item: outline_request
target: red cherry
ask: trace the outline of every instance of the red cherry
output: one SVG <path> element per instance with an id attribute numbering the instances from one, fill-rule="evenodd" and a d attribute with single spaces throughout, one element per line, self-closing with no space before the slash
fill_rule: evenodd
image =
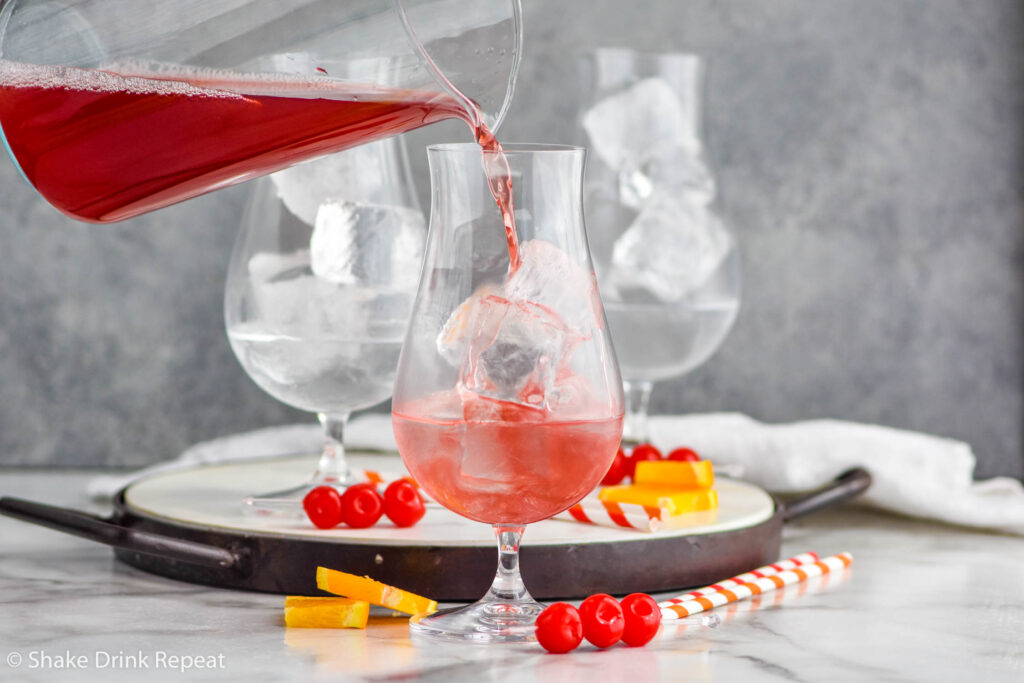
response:
<path id="1" fill-rule="evenodd" d="M 363 528 L 370 527 L 378 521 L 383 513 L 383 498 L 377 491 L 374 485 L 366 483 L 360 483 L 348 487 L 341 497 L 341 505 L 345 523 L 351 528 Z"/>
<path id="2" fill-rule="evenodd" d="M 630 461 L 621 447 L 617 451 L 615 456 L 607 472 L 599 483 L 603 486 L 610 486 L 620 484 L 628 474 L 630 467 Z"/>
<path id="3" fill-rule="evenodd" d="M 332 486 L 319 486 L 312 489 L 303 499 L 303 507 L 310 521 L 320 529 L 330 529 L 342 523 L 343 519 L 342 495 Z"/>
<path id="4" fill-rule="evenodd" d="M 656 602 L 651 596 L 641 593 L 634 593 L 623 598 L 620 603 L 624 616 L 625 625 L 621 640 L 630 646 L 641 646 L 651 641 L 658 631 L 661 621 L 661 612 Z"/>
<path id="5" fill-rule="evenodd" d="M 388 484 L 383 497 L 384 513 L 397 527 L 410 527 L 417 523 L 425 514 L 425 509 L 423 501 L 418 491 L 411 481 L 407 479 L 401 479 Z"/>
<path id="6" fill-rule="evenodd" d="M 656 461 L 662 459 L 662 455 L 659 449 L 648 443 L 636 445 L 630 455 L 629 471 L 628 473 L 631 480 L 635 480 L 635 473 L 636 463 L 643 461 Z"/>
<path id="7" fill-rule="evenodd" d="M 701 460 L 700 456 L 693 450 L 689 448 L 681 447 L 683 448 L 678 448 L 669 453 L 666 459 L 672 461 L 697 462 Z"/>
<path id="8" fill-rule="evenodd" d="M 536 636 L 539 644 L 549 652 L 558 654 L 568 652 L 574 649 L 581 643 L 583 636 L 583 630 L 580 612 L 573 606 L 563 602 L 558 602 L 547 607 L 536 619 Z"/>
<path id="9" fill-rule="evenodd" d="M 584 600 L 581 604 L 579 610 L 583 626 L 583 634 L 587 641 L 600 648 L 610 647 L 619 641 L 624 631 L 624 617 L 622 609 L 617 601 L 608 594 L 595 594 Z"/>

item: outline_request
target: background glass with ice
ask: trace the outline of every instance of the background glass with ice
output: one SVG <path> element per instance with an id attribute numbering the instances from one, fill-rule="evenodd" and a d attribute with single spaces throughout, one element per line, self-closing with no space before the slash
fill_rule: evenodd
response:
<path id="1" fill-rule="evenodd" d="M 717 190 L 701 134 L 704 65 L 698 56 L 685 54 L 652 54 L 623 49 L 599 49 L 582 62 L 583 104 L 579 120 L 592 152 L 585 191 L 588 231 L 600 289 L 626 389 L 627 401 L 626 441 L 647 441 L 646 412 L 653 383 L 684 374 L 707 360 L 722 343 L 738 313 L 740 291 L 739 256 L 736 239 L 715 208 Z"/>
<path id="2" fill-rule="evenodd" d="M 237 359 L 253 381 L 273 397 L 293 407 L 316 413 L 325 429 L 325 449 L 312 480 L 294 488 L 246 499 L 246 511 L 262 514 L 298 514 L 302 497 L 312 486 L 325 483 L 343 486 L 350 481 L 343 445 L 344 424 L 350 412 L 371 406 L 389 398 L 421 268 L 426 223 L 417 201 L 401 138 L 390 138 L 288 169 L 255 183 L 232 258 L 225 295 L 225 319 L 229 339 Z"/>

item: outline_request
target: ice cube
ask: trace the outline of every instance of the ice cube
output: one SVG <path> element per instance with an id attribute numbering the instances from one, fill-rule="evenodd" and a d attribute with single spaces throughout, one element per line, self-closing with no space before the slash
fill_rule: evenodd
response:
<path id="1" fill-rule="evenodd" d="M 584 114 L 582 123 L 589 137 L 591 148 L 600 160 L 619 173 L 635 171 L 664 148 L 678 148 L 684 150 L 699 150 L 700 142 L 697 134 L 696 107 L 691 103 L 684 103 L 675 89 L 664 78 L 650 77 L 638 81 L 629 87 L 602 99 Z"/>
<path id="2" fill-rule="evenodd" d="M 717 269 L 734 245 L 733 239 L 718 216 L 705 204 L 691 201 L 669 192 L 657 192 L 630 226 L 615 243 L 609 277 L 611 289 L 619 292 L 638 287 L 647 290 L 659 300 L 667 302 L 676 301 L 699 289 Z"/>
<path id="3" fill-rule="evenodd" d="M 558 321 L 558 325 L 571 340 L 584 339 L 590 335 L 597 320 L 600 304 L 594 274 L 574 262 L 566 253 L 550 242 L 535 239 L 520 244 L 521 265 L 503 285 L 485 284 L 480 287 L 450 314 L 436 341 L 438 353 L 453 365 L 461 365 L 465 357 L 468 341 L 474 331 L 481 302 L 493 296 L 527 303 L 544 310 L 544 315 Z"/>
<path id="4" fill-rule="evenodd" d="M 367 287 L 333 283 L 312 274 L 308 251 L 300 250 L 285 254 L 257 252 L 249 261 L 249 286 L 251 297 L 247 319 L 265 333 L 304 339 L 357 339 L 371 337 L 400 338 L 404 333 L 415 292 L 387 287 Z"/>
<path id="5" fill-rule="evenodd" d="M 417 285 L 426 226 L 421 212 L 406 207 L 369 205 L 348 201 L 333 201 L 319 204 L 310 244 L 310 257 L 312 272 L 317 276 L 335 284 L 384 285 L 400 289 L 414 290 Z"/>
<path id="6" fill-rule="evenodd" d="M 512 300 L 491 294 L 479 300 L 474 305 L 470 336 L 461 369 L 459 389 L 476 395 L 536 408 L 544 408 L 547 404 L 548 394 L 567 348 L 567 331 L 560 318 L 548 308 L 529 301 Z"/>
<path id="7" fill-rule="evenodd" d="M 301 284 L 303 280 L 315 280 L 309 268 L 309 250 L 299 250 L 289 253 L 256 252 L 248 261 L 249 283 L 252 299 L 251 320 L 259 320 L 264 332 L 271 334 L 283 334 L 299 325 L 303 319 L 306 304 L 310 299 L 309 286 Z"/>
<path id="8" fill-rule="evenodd" d="M 235 325 L 229 332 L 230 338 L 238 350 L 245 355 L 244 365 L 252 372 L 280 385 L 293 386 L 307 385 L 330 375 L 348 362 L 357 361 L 358 345 L 339 345 L 331 340 L 319 341 L 303 339 L 265 332 L 261 321 Z"/>
<path id="9" fill-rule="evenodd" d="M 713 201 L 716 189 L 714 179 L 700 150 L 666 146 L 641 162 L 638 166 L 624 169 L 617 174 L 618 200 L 625 206 L 639 210 L 643 208 L 649 198 L 659 189 L 686 196 L 687 200 L 695 203 L 708 204 Z"/>
<path id="10" fill-rule="evenodd" d="M 384 146 L 392 143 L 386 140 L 358 146 L 337 154 L 306 162 L 276 173 L 270 176 L 282 201 L 291 213 L 310 226 L 315 224 L 321 204 L 331 201 L 344 200 L 366 203 L 379 202 L 381 188 L 389 182 L 385 167 L 388 151 Z"/>
<path id="11" fill-rule="evenodd" d="M 544 240 L 534 239 L 520 244 L 521 265 L 509 278 L 505 287 L 506 296 L 511 300 L 529 302 L 547 308 L 558 317 L 570 338 L 583 339 L 590 336 L 596 323 L 600 318 L 600 307 L 596 279 L 592 271 L 577 263 L 564 251 L 554 244 Z"/>
<path id="12" fill-rule="evenodd" d="M 545 414 L 541 408 L 508 401 L 504 401 L 488 396 L 476 393 L 461 384 L 457 386 L 455 394 L 460 399 L 460 409 L 465 420 L 477 422 L 512 422 L 519 423 L 535 421 L 543 421 Z"/>
<path id="13" fill-rule="evenodd" d="M 437 352 L 451 364 L 460 368 L 459 389 L 467 419 L 499 419 L 512 406 L 532 411 L 549 411 L 563 399 L 577 391 L 569 364 L 580 342 L 590 337 L 601 319 L 595 275 L 551 242 L 535 239 L 520 244 L 521 265 L 502 285 L 488 284 L 479 288 L 452 312 L 436 340 Z"/>
<path id="14" fill-rule="evenodd" d="M 493 295 L 500 295 L 501 289 L 493 284 L 484 284 L 465 300 L 450 314 L 437 338 L 436 343 L 438 353 L 453 366 L 461 366 L 464 360 L 477 308 L 482 300 Z"/>
<path id="15" fill-rule="evenodd" d="M 260 283 L 279 278 L 289 273 L 304 269 L 308 271 L 310 255 L 308 250 L 301 249 L 291 252 L 284 253 L 274 252 L 256 252 L 250 259 L 247 265 L 249 279 L 253 282 Z"/>
<path id="16" fill-rule="evenodd" d="M 308 252 L 301 251 L 284 255 L 257 253 L 250 261 L 250 284 L 253 300 L 252 322 L 266 333 L 304 339 L 345 336 L 359 337 L 370 319 L 367 308 L 371 306 L 378 293 L 362 288 L 334 284 L 313 275 L 308 263 Z"/>
<path id="17" fill-rule="evenodd" d="M 480 492 L 491 491 L 507 494 L 522 490 L 531 476 L 544 476 L 543 470 L 551 464 L 534 456 L 544 437 L 531 430 L 504 431 L 496 440 L 495 425 L 468 425 L 463 436 L 463 446 L 459 469 L 463 482 Z M 460 392 L 463 402 L 465 420 L 472 423 L 509 423 L 518 424 L 543 421 L 546 417 L 542 410 L 480 396 L 469 392 Z"/>

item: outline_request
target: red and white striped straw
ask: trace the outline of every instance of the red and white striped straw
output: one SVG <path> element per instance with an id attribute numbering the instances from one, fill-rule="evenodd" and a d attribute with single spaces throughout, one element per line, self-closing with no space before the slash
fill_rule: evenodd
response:
<path id="1" fill-rule="evenodd" d="M 724 589 L 678 604 L 672 604 L 661 608 L 662 620 L 676 620 L 757 595 L 800 582 L 812 577 L 819 576 L 848 567 L 852 564 L 852 554 L 845 552 L 806 565 L 737 585 L 730 589 Z"/>
<path id="2" fill-rule="evenodd" d="M 429 504 L 433 502 L 427 494 L 409 474 L 398 475 L 391 473 L 385 474 L 378 471 L 368 470 L 363 470 L 363 474 L 366 481 L 374 485 L 380 489 L 384 489 L 390 484 L 397 480 L 404 479 L 409 480 L 416 488 L 425 503 Z"/>
<path id="3" fill-rule="evenodd" d="M 666 607 L 675 604 L 681 604 L 702 596 L 717 592 L 734 588 L 739 585 L 819 561 L 818 553 L 807 552 L 779 562 L 764 566 L 728 579 L 681 595 L 658 603 L 660 607 Z"/>
<path id="4" fill-rule="evenodd" d="M 663 528 L 661 521 L 664 511 L 660 508 L 598 500 L 594 498 L 588 498 L 574 505 L 567 510 L 554 516 L 555 519 L 580 522 L 586 524 L 635 529 L 643 531 L 656 531 Z"/>

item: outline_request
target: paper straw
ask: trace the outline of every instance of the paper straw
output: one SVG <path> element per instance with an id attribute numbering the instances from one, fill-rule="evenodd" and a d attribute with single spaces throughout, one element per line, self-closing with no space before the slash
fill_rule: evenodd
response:
<path id="1" fill-rule="evenodd" d="M 667 526 L 659 520 L 668 517 L 668 513 L 660 508 L 604 501 L 600 501 L 595 497 L 589 497 L 565 511 L 554 516 L 557 519 L 611 527 L 628 528 L 649 532 L 661 530 Z M 382 488 L 400 477 L 368 469 L 362 471 L 365 480 Z M 432 502 L 423 490 L 413 481 L 427 504 Z M 412 479 L 407 474 L 404 478 Z"/>
<path id="2" fill-rule="evenodd" d="M 379 489 L 385 489 L 390 484 L 398 480 L 405 479 L 412 483 L 419 493 L 425 504 L 433 504 L 432 500 L 413 478 L 409 474 L 396 475 L 392 473 L 385 474 L 378 471 L 368 469 L 363 471 L 364 480 L 374 485 Z"/>
<path id="3" fill-rule="evenodd" d="M 762 578 L 819 561 L 818 553 L 807 552 L 779 562 L 764 566 L 703 588 L 692 591 L 659 603 L 660 608 L 691 601 L 696 598 L 726 589 L 731 589 L 741 584 L 750 582 Z"/>
<path id="4" fill-rule="evenodd" d="M 812 577 L 819 576 L 848 567 L 852 564 L 852 554 L 845 552 L 804 566 L 784 571 L 735 586 L 731 589 L 724 589 L 682 603 L 661 607 L 662 620 L 674 620 L 683 618 L 727 604 L 735 602 L 805 580 Z"/>
<path id="5" fill-rule="evenodd" d="M 553 517 L 557 519 L 610 527 L 629 528 L 644 531 L 657 531 L 665 526 L 660 521 L 664 512 L 661 508 L 590 499 L 586 499 Z"/>
<path id="6" fill-rule="evenodd" d="M 390 473 L 386 475 L 378 471 L 368 469 L 363 471 L 363 475 L 366 481 L 380 488 L 385 488 L 392 483 L 399 480 L 408 480 L 424 497 L 425 495 L 418 483 L 408 474 L 397 475 Z"/>

